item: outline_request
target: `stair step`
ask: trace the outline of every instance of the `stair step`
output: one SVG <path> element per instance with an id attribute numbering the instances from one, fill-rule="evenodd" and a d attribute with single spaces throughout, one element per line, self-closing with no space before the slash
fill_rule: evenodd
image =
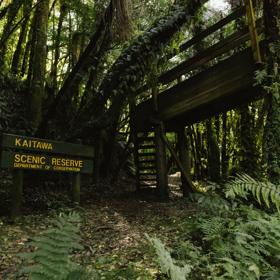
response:
<path id="1" fill-rule="evenodd" d="M 156 167 L 155 162 L 151 161 L 152 162 L 140 162 L 138 165 L 139 168 L 145 168 L 145 167 L 149 168 L 154 167 L 155 168 Z"/>
<path id="2" fill-rule="evenodd" d="M 156 163 L 156 160 L 154 159 L 145 159 L 143 160 L 138 160 L 138 164 L 141 163 Z"/>
<path id="3" fill-rule="evenodd" d="M 142 175 L 139 176 L 139 180 L 143 181 L 148 180 L 155 180 L 156 182 L 157 178 L 155 174 L 152 175 L 144 175 L 140 176 Z"/>
<path id="4" fill-rule="evenodd" d="M 154 149 L 157 147 L 155 145 L 147 144 L 149 145 L 140 144 L 142 145 L 138 145 L 138 150 L 143 149 Z"/>
<path id="5" fill-rule="evenodd" d="M 142 182 L 144 183 L 140 183 L 139 186 L 142 187 L 146 187 L 153 186 L 157 184 L 156 182 L 152 183 L 146 182 Z"/>
<path id="6" fill-rule="evenodd" d="M 150 141 L 148 142 L 153 141 L 155 140 L 155 137 L 154 136 L 150 136 L 146 137 L 147 136 L 140 136 L 142 137 L 137 137 L 137 141 L 139 142 L 140 141 L 144 142 L 145 141 Z"/>
<path id="7" fill-rule="evenodd" d="M 157 180 L 152 178 L 145 179 L 141 178 L 143 179 L 139 179 L 139 182 L 155 182 L 156 184 Z"/>
<path id="8" fill-rule="evenodd" d="M 138 150 L 138 154 L 150 153 L 154 153 L 155 155 L 155 149 L 150 149 L 152 148 L 148 149 L 143 148 Z"/>
<path id="9" fill-rule="evenodd" d="M 153 152 L 149 152 L 145 153 L 138 153 L 138 156 L 153 156 L 157 155 Z"/>
<path id="10" fill-rule="evenodd" d="M 145 176 L 156 175 L 156 173 L 154 172 L 148 172 L 146 173 L 139 173 L 139 176 Z"/>
<path id="11" fill-rule="evenodd" d="M 138 167 L 139 172 L 140 171 L 149 170 L 155 170 L 156 169 L 155 166 L 142 166 Z"/>

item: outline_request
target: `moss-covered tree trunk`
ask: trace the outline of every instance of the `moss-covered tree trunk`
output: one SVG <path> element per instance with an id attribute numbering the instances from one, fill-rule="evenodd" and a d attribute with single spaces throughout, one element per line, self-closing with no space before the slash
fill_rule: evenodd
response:
<path id="1" fill-rule="evenodd" d="M 3 69 L 7 50 L 7 42 L 11 34 L 11 31 L 13 27 L 14 22 L 22 4 L 22 1 L 16 0 L 14 0 L 9 6 L 7 10 L 7 20 L 3 29 L 0 40 L 0 69 Z"/>
<path id="2" fill-rule="evenodd" d="M 55 45 L 54 55 L 54 59 L 52 67 L 51 76 L 51 85 L 53 92 L 56 92 L 57 88 L 57 79 L 58 67 L 60 56 L 61 35 L 62 32 L 63 22 L 67 14 L 67 5 L 66 1 L 62 0 L 58 3 L 60 3 L 60 12 L 58 22 L 57 31 L 54 45 Z"/>
<path id="3" fill-rule="evenodd" d="M 207 156 L 208 160 L 208 175 L 211 181 L 216 182 L 220 181 L 220 152 L 217 139 L 217 135 L 216 130 L 213 126 L 212 120 L 211 119 L 206 121 L 207 133 L 207 140 L 208 148 L 207 146 L 208 154 Z"/>
<path id="4" fill-rule="evenodd" d="M 240 152 L 239 157 L 240 155 L 239 167 L 241 171 L 246 173 L 254 177 L 259 175 L 260 169 L 258 165 L 258 154 L 256 140 L 256 133 L 254 121 L 254 114 L 250 110 L 249 105 L 244 105 L 239 109 L 240 117 Z"/>
<path id="5" fill-rule="evenodd" d="M 29 99 L 30 109 L 30 119 L 32 127 L 35 131 L 37 129 L 42 119 L 42 107 L 45 90 L 44 86 L 45 80 L 46 63 L 47 53 L 46 45 L 47 47 L 47 32 L 48 22 L 49 4 L 49 0 L 43 0 L 38 3 L 35 14 L 35 18 L 32 32 L 33 32 L 32 44 L 32 50 L 30 55 L 29 74 L 28 80 L 29 82 L 29 93 L 30 101 Z"/>
<path id="6" fill-rule="evenodd" d="M 264 0 L 264 14 L 266 38 L 269 45 L 267 49 L 267 70 L 269 81 L 267 86 L 268 100 L 269 105 L 266 125 L 265 130 L 265 137 L 264 142 L 266 159 L 267 159 L 268 176 L 271 181 L 278 184 L 280 183 L 280 111 L 280 66 L 279 68 L 280 62 L 280 0 Z"/>
<path id="7" fill-rule="evenodd" d="M 29 13 L 30 5 L 33 3 L 29 0 L 25 0 L 23 4 L 23 14 L 24 18 L 23 22 L 21 26 L 19 37 L 15 51 L 13 55 L 12 62 L 11 70 L 14 74 L 18 74 L 20 62 L 21 62 L 22 54 L 23 52 L 26 39 L 26 37 L 28 29 L 28 25 L 30 18 Z"/>
<path id="8" fill-rule="evenodd" d="M 221 168 L 222 178 L 225 179 L 228 177 L 229 165 L 229 159 L 227 147 L 228 147 L 227 143 L 229 139 L 228 134 L 227 114 L 228 113 L 223 113 L 222 116 L 222 138 L 221 157 Z"/>

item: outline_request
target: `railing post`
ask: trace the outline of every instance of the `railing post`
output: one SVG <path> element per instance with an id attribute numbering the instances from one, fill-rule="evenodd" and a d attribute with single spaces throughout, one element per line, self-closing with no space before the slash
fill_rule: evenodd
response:
<path id="1" fill-rule="evenodd" d="M 253 0 L 244 0 L 245 2 L 246 8 L 246 12 L 248 24 L 251 40 L 251 44 L 253 52 L 254 59 L 256 62 L 257 63 L 261 63 L 262 61 L 260 48 L 259 43 L 258 35 L 257 30 L 255 17 L 254 8 L 252 1 Z"/>

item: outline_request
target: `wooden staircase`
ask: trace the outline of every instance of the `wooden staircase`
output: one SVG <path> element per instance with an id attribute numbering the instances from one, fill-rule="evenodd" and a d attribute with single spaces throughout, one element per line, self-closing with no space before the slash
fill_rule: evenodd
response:
<path id="1" fill-rule="evenodd" d="M 157 186 L 156 158 L 156 152 L 155 139 L 154 132 L 144 133 L 139 132 L 136 136 L 135 147 L 135 161 L 136 165 L 137 185 L 138 190 L 147 187 L 153 186 Z"/>

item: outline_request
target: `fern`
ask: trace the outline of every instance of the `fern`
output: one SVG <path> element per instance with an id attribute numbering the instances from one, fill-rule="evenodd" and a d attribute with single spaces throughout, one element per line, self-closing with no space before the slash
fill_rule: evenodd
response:
<path id="1" fill-rule="evenodd" d="M 209 194 L 196 195 L 192 197 L 197 206 L 197 210 L 194 216 L 181 224 L 181 232 L 177 234 L 175 247 L 172 253 L 172 257 L 177 259 L 170 259 L 170 254 L 168 257 L 158 243 L 157 256 L 163 260 L 160 261 L 163 272 L 167 273 L 170 266 L 168 263 L 184 265 L 185 264 L 190 265 L 191 273 L 187 273 L 188 279 L 214 279 L 219 280 L 232 279 L 247 279 L 251 280 L 264 279 L 268 280 L 279 279 L 280 255 L 280 217 L 279 213 L 267 212 L 254 208 L 253 205 L 247 205 L 240 201 L 227 201 L 219 195 L 212 192 Z M 231 181 L 227 186 L 227 196 L 235 197 L 238 195 L 246 198 L 250 194 L 254 196 L 259 203 L 264 203 L 268 206 L 273 204 L 279 207 L 278 200 L 278 191 L 274 185 L 267 183 L 261 183 L 246 175 L 239 175 L 236 179 Z M 173 278 L 168 274 L 169 278 Z"/>
<path id="2" fill-rule="evenodd" d="M 79 250 L 83 248 L 79 243 L 80 240 L 79 231 L 80 216 L 76 213 L 72 213 L 68 215 L 63 214 L 52 221 L 53 228 L 44 231 L 40 236 L 33 238 L 33 241 L 29 245 L 35 248 L 34 252 L 19 254 L 25 261 L 26 266 L 21 271 L 21 273 L 25 273 L 29 275 L 29 280 L 63 280 L 78 279 L 74 276 L 79 274 L 79 279 L 87 279 L 87 274 L 77 265 L 71 261 L 69 256 L 74 249 Z"/>
<path id="3" fill-rule="evenodd" d="M 165 248 L 163 244 L 160 240 L 156 238 L 152 238 L 147 235 L 146 234 L 147 239 L 152 243 L 156 251 L 160 265 L 162 272 L 166 274 L 170 277 L 171 280 L 186 280 L 186 277 L 190 274 L 192 266 L 191 266 L 187 264 L 182 267 L 176 265 L 170 254 Z"/>
<path id="4" fill-rule="evenodd" d="M 269 182 L 262 182 L 258 181 L 245 174 L 237 175 L 236 178 L 228 182 L 226 186 L 226 197 L 233 198 L 237 196 L 247 199 L 248 194 L 251 193 L 260 205 L 264 202 L 269 209 L 271 203 L 275 206 L 280 214 L 280 188 Z"/>

